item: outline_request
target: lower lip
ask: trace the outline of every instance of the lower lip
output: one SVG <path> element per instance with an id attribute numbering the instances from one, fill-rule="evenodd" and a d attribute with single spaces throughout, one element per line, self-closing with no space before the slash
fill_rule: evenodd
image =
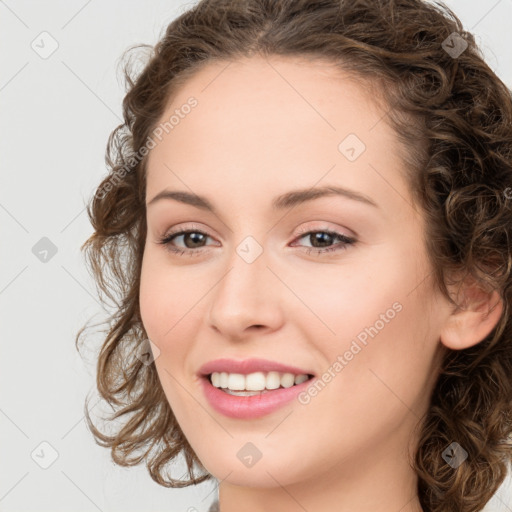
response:
<path id="1" fill-rule="evenodd" d="M 208 377 L 202 377 L 202 384 L 204 393 L 211 406 L 218 412 L 229 417 L 243 419 L 251 419 L 261 417 L 270 413 L 290 402 L 308 386 L 313 379 L 310 379 L 300 384 L 292 386 L 288 388 L 280 388 L 263 393 L 259 395 L 249 396 L 235 396 L 227 393 L 212 385 Z"/>

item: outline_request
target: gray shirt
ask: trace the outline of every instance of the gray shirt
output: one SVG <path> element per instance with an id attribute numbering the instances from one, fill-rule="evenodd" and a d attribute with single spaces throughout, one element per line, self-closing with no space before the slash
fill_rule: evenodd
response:
<path id="1" fill-rule="evenodd" d="M 208 512 L 219 512 L 219 502 L 217 498 L 211 505 L 209 509 L 208 508 Z"/>

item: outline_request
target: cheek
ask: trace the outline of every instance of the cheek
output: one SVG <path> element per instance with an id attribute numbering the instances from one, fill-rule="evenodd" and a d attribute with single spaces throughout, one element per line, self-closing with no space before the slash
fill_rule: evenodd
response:
<path id="1" fill-rule="evenodd" d="M 194 287 L 182 283 L 183 279 L 180 269 L 171 267 L 164 254 L 160 254 L 161 250 L 150 248 L 145 251 L 142 265 L 139 298 L 142 322 L 150 339 L 158 340 L 171 339 L 176 323 L 186 314 L 186 305 L 191 302 L 186 298 L 193 293 Z"/>
<path id="2" fill-rule="evenodd" d="M 433 361 L 436 344 L 435 331 L 430 329 L 423 304 L 423 298 L 418 288 L 415 293 L 411 293 L 412 274 L 388 268 L 388 273 L 381 274 L 380 281 L 372 280 L 351 292 L 341 293 L 340 288 L 332 283 L 324 297 L 317 296 L 316 302 L 308 304 L 311 308 L 316 308 L 322 320 L 334 333 L 315 320 L 320 329 L 314 337 L 316 348 L 321 351 L 325 364 L 324 371 L 318 378 L 317 391 L 304 398 L 303 428 L 314 428 L 318 436 L 332 441 L 323 454 L 328 458 L 330 450 L 336 449 L 343 453 L 351 453 L 353 447 L 385 444 L 392 433 L 416 421 L 422 414 L 427 404 L 434 371 Z M 324 414 L 327 421 L 316 420 Z M 352 286 L 358 280 L 352 279 Z M 306 320 L 302 320 L 305 330 Z"/>
<path id="3" fill-rule="evenodd" d="M 168 257 L 161 251 L 150 249 L 145 252 L 142 264 L 139 300 L 142 323 L 149 339 L 158 346 L 161 356 L 154 360 L 165 388 L 177 387 L 168 373 L 181 377 L 185 373 L 193 370 L 184 364 L 190 352 L 194 350 L 197 330 L 204 316 L 201 306 L 200 299 L 206 292 L 185 267 L 171 266 Z"/>
<path id="4" fill-rule="evenodd" d="M 377 409 L 382 408 L 382 403 L 399 402 L 394 393 L 409 403 L 415 402 L 424 391 L 432 375 L 432 366 L 438 339 L 435 321 L 425 306 L 429 297 L 425 284 L 419 285 L 428 273 L 418 259 L 404 257 L 405 249 L 396 246 L 387 251 L 382 251 L 378 258 L 355 260 L 345 266 L 326 266 L 322 272 L 312 273 L 297 280 L 295 291 L 299 297 L 303 297 L 309 311 L 295 317 L 302 325 L 302 331 L 310 333 L 326 364 L 324 378 L 337 383 L 328 386 L 335 393 L 350 391 L 355 407 L 365 402 L 374 404 Z"/>
<path id="5" fill-rule="evenodd" d="M 149 339 L 156 344 L 160 351 L 159 355 L 155 360 L 155 366 L 167 400 L 178 420 L 187 415 L 184 406 L 186 402 L 181 395 L 182 389 L 178 383 L 183 381 L 182 373 L 189 344 L 186 343 L 190 338 L 183 329 L 187 327 L 187 323 L 193 316 L 186 315 L 186 305 L 188 301 L 184 299 L 183 293 L 175 293 L 179 286 L 179 273 L 169 268 L 158 254 L 146 250 L 142 265 L 139 299 L 142 323 Z"/>
<path id="6" fill-rule="evenodd" d="M 332 340 L 333 342 L 351 339 L 364 332 L 365 328 L 378 322 L 379 331 L 382 327 L 381 315 L 385 315 L 386 327 L 390 321 L 395 321 L 400 315 L 396 312 L 407 299 L 406 294 L 411 291 L 409 283 L 415 280 L 414 269 L 408 269 L 395 263 L 401 259 L 382 253 L 377 257 L 349 256 L 340 264 L 326 265 L 286 276 L 288 281 L 294 283 L 293 291 L 300 300 L 301 314 L 297 311 L 294 321 L 306 321 L 310 326 L 315 325 L 320 329 L 318 339 Z"/>
<path id="7" fill-rule="evenodd" d="M 161 337 L 163 313 L 167 307 L 165 303 L 167 299 L 165 294 L 163 293 L 162 280 L 158 278 L 159 274 L 159 269 L 155 265 L 151 265 L 150 259 L 145 256 L 142 265 L 139 300 L 142 323 L 150 339 L 155 340 Z"/>

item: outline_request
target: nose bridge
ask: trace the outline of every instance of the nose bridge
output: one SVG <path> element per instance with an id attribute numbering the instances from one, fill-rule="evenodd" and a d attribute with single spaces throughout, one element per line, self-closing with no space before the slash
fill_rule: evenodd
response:
<path id="1" fill-rule="evenodd" d="M 212 301 L 210 313 L 210 323 L 219 330 L 234 336 L 241 335 L 246 328 L 255 325 L 275 328 L 279 322 L 281 301 L 279 299 L 280 289 L 278 281 L 273 273 L 267 266 L 269 262 L 267 250 L 252 236 L 247 236 L 235 247 L 227 260 L 226 269 L 212 296 Z"/>

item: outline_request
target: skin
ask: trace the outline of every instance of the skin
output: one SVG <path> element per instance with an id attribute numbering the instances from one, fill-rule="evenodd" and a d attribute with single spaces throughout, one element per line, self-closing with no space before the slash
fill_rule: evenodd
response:
<path id="1" fill-rule="evenodd" d="M 383 112 L 364 88 L 327 62 L 255 57 L 237 62 L 208 64 L 184 85 L 171 100 L 162 121 L 194 95 L 199 104 L 153 148 L 148 156 L 146 202 L 165 189 L 192 192 L 207 197 L 217 210 L 216 214 L 167 198 L 147 206 L 148 231 L 141 275 L 140 302 L 143 323 L 148 336 L 161 352 L 154 362 L 168 401 L 186 437 L 207 470 L 219 480 L 221 512 L 235 512 L 243 502 L 245 511 L 421 512 L 416 490 L 417 478 L 410 466 L 419 424 L 428 406 L 443 350 L 465 348 L 482 340 L 497 323 L 502 307 L 496 297 L 470 289 L 479 306 L 458 312 L 435 288 L 423 241 L 425 225 L 406 184 L 397 136 L 383 118 Z M 210 408 L 195 374 L 203 363 L 223 356 L 238 359 L 261 357 L 307 369 L 320 378 L 365 328 L 373 325 L 397 302 L 402 308 L 368 342 L 307 405 L 295 401 L 266 416 L 251 420 L 228 418 Z M 271 200 L 287 191 L 326 185 L 345 187 L 373 199 L 376 207 L 341 196 L 326 196 L 283 211 L 272 211 Z M 199 229 L 209 236 L 198 240 L 179 236 L 171 243 L 193 255 L 176 255 L 157 242 L 172 230 Z M 366 149 L 355 161 L 349 161 L 337 147 L 351 132 L 364 142 Z M 323 231 L 327 229 L 356 238 L 356 243 L 344 246 L 337 237 L 321 244 L 298 230 Z M 264 252 L 250 264 L 238 255 L 237 248 L 247 236 L 253 237 Z M 236 453 L 249 441 L 263 454 L 251 468 L 241 463 Z M 307 248 L 337 247 L 341 250 L 321 254 L 307 253 Z"/>

